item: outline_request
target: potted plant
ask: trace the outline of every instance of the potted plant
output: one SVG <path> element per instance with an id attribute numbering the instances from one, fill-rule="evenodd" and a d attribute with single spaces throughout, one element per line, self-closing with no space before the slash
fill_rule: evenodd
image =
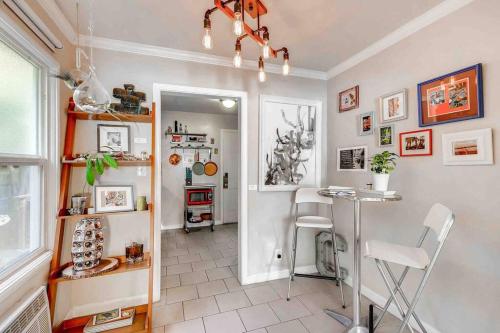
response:
<path id="1" fill-rule="evenodd" d="M 106 165 L 112 168 L 117 169 L 118 165 L 117 161 L 111 154 L 107 153 L 100 154 L 96 153 L 88 153 L 83 156 L 86 161 L 86 181 L 88 185 L 93 186 L 95 181 L 96 174 L 101 175 L 104 173 L 105 167 Z"/>
<path id="2" fill-rule="evenodd" d="M 396 164 L 395 160 L 398 155 L 394 153 L 387 151 L 382 152 L 374 155 L 371 159 L 371 170 L 373 174 L 373 189 L 377 191 L 387 191 L 390 175 L 390 173 L 394 171 Z"/>

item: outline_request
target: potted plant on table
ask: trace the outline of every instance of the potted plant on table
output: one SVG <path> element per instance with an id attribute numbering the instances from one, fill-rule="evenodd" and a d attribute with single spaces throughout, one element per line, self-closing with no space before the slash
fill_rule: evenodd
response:
<path id="1" fill-rule="evenodd" d="M 377 191 L 387 191 L 390 175 L 394 171 L 396 164 L 396 159 L 398 155 L 394 153 L 387 151 L 382 152 L 374 155 L 371 159 L 371 170 L 373 174 L 373 189 Z"/>

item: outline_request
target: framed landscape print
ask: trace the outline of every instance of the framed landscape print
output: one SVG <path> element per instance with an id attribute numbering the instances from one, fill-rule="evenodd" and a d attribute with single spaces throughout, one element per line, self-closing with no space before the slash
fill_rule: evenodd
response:
<path id="1" fill-rule="evenodd" d="M 359 86 L 356 86 L 339 93 L 339 112 L 343 112 L 351 110 L 359 107 Z"/>
<path id="2" fill-rule="evenodd" d="M 400 155 L 401 157 L 420 156 L 432 156 L 432 129 L 427 129 L 425 130 L 421 130 L 406 132 L 401 132 L 399 135 Z"/>
<path id="3" fill-rule="evenodd" d="M 382 125 L 377 129 L 378 143 L 379 147 L 383 147 L 392 146 L 394 145 L 395 135 L 395 128 L 393 124 L 388 124 L 390 125 Z"/>
<path id="4" fill-rule="evenodd" d="M 97 124 L 97 138 L 98 152 L 119 152 L 130 153 L 130 126 L 124 125 L 109 125 Z"/>
<path id="5" fill-rule="evenodd" d="M 321 101 L 315 101 L 264 95 L 260 95 L 259 166 L 259 191 L 294 191 L 300 187 L 319 187 L 321 179 L 321 123 L 322 105 Z"/>
<path id="6" fill-rule="evenodd" d="M 362 113 L 358 118 L 358 133 L 360 136 L 369 135 L 373 134 L 374 131 L 375 113 L 373 112 Z"/>
<path id="7" fill-rule="evenodd" d="M 337 171 L 367 171 L 367 163 L 368 165 L 367 157 L 368 155 L 367 146 L 356 146 L 354 147 L 337 148 Z"/>
<path id="8" fill-rule="evenodd" d="M 391 93 L 380 97 L 379 101 L 380 117 L 380 123 L 386 123 L 406 119 L 408 115 L 407 106 L 407 89 L 402 89 L 402 90 Z"/>
<path id="9" fill-rule="evenodd" d="M 443 154 L 443 161 L 444 165 L 489 165 L 493 164 L 493 155 L 492 132 L 491 127 L 486 129 L 474 130 L 455 133 L 445 134 L 442 135 Z"/>
<path id="10" fill-rule="evenodd" d="M 447 74 L 431 80 L 418 84 L 418 94 L 419 126 L 423 127 L 446 123 L 479 118 L 484 117 L 483 104 L 482 67 L 481 63 L 452 73 Z"/>
<path id="11" fill-rule="evenodd" d="M 95 185 L 94 188 L 94 207 L 96 213 L 115 212 L 132 211 L 134 210 L 133 187 L 132 185 Z"/>

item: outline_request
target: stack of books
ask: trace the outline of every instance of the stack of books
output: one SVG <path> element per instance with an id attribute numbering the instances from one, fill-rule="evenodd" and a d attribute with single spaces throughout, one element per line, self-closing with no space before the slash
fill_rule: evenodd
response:
<path id="1" fill-rule="evenodd" d="M 123 327 L 132 325 L 134 318 L 135 312 L 135 308 L 118 308 L 110 311 L 103 312 L 95 315 L 91 318 L 84 328 L 84 333 L 96 333 L 110 330 Z"/>

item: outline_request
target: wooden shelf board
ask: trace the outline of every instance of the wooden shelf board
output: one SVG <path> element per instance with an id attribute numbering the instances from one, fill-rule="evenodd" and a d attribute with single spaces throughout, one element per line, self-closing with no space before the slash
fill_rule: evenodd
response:
<path id="1" fill-rule="evenodd" d="M 119 167 L 123 167 L 146 166 L 151 166 L 151 160 L 117 160 L 118 164 Z M 69 165 L 73 167 L 86 167 L 86 162 L 82 161 L 77 162 L 69 160 L 64 160 L 63 158 L 62 163 L 64 165 Z M 106 168 L 110 168 L 107 165 Z"/>
<path id="2" fill-rule="evenodd" d="M 88 214 L 76 215 L 66 215 L 60 216 L 57 218 L 63 220 L 70 219 L 80 219 L 87 218 L 100 217 L 116 215 L 131 214 L 139 214 L 150 213 L 150 211 L 149 210 L 139 211 L 134 210 L 134 211 L 117 212 L 101 213 Z"/>
<path id="3" fill-rule="evenodd" d="M 198 133 L 165 133 L 165 135 L 172 135 L 189 136 L 202 136 L 206 137 L 207 135 L 208 134 Z"/>
<path id="4" fill-rule="evenodd" d="M 138 333 L 147 332 L 147 329 L 145 327 L 147 315 L 147 305 L 142 305 L 140 306 L 136 306 L 136 312 L 133 324 L 126 327 L 105 331 L 111 333 Z M 63 322 L 59 331 L 61 333 L 82 333 L 85 326 L 90 319 L 94 315 L 89 315 L 91 316 L 86 316 L 75 318 L 70 319 Z"/>
<path id="5" fill-rule="evenodd" d="M 138 270 L 143 270 L 151 268 L 150 261 L 150 257 L 148 252 L 143 255 L 145 255 L 145 259 L 143 262 L 135 264 L 128 264 L 125 260 L 125 256 L 116 257 L 119 261 L 119 266 L 114 270 L 104 273 L 100 275 L 86 278 L 82 278 L 85 279 L 99 277 L 130 272 Z M 53 276 L 49 277 L 49 282 L 54 283 L 68 282 L 72 281 L 83 280 L 81 279 L 77 279 L 73 280 L 71 279 L 67 279 L 61 276 L 61 272 L 67 267 L 73 263 L 67 263 L 62 266 L 59 269 Z"/>
<path id="6" fill-rule="evenodd" d="M 117 114 L 115 113 L 112 115 L 109 113 L 94 114 L 94 115 L 83 112 L 77 111 L 67 111 L 67 115 L 74 116 L 80 120 L 87 120 L 110 121 L 116 121 L 131 122 L 152 123 L 152 116 L 150 115 L 121 114 Z"/>

